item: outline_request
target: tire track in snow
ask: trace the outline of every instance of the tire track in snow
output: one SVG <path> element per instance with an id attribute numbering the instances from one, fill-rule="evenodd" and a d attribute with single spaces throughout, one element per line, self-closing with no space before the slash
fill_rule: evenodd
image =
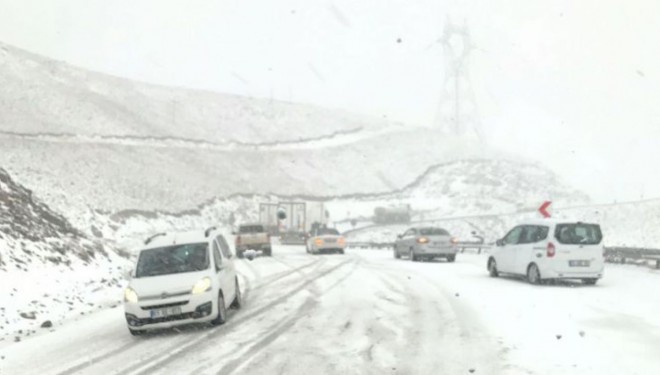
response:
<path id="1" fill-rule="evenodd" d="M 247 321 L 268 312 L 274 307 L 285 302 L 294 296 L 306 289 L 317 280 L 330 274 L 345 266 L 353 261 L 353 259 L 348 259 L 327 269 L 311 278 L 305 280 L 295 287 L 274 300 L 256 310 L 229 320 L 225 325 L 217 327 L 212 331 L 183 343 L 172 347 L 168 350 L 164 350 L 165 354 L 158 354 L 140 362 L 147 363 L 135 370 L 132 364 L 128 369 L 118 372 L 120 374 L 150 374 L 156 371 L 161 367 L 176 360 L 178 356 L 184 355 L 189 352 L 198 349 L 198 344 L 222 333 L 226 334 L 240 327 L 240 323 Z"/>
<path id="2" fill-rule="evenodd" d="M 278 322 L 275 327 L 268 331 L 265 337 L 254 344 L 240 354 L 236 358 L 216 372 L 219 375 L 229 374 L 241 369 L 245 365 L 249 363 L 259 352 L 264 350 L 273 342 L 292 328 L 297 323 L 302 321 L 319 303 L 318 299 L 341 284 L 351 276 L 362 262 L 362 258 L 356 257 L 350 270 L 343 275 L 339 277 L 336 281 L 324 288 L 313 297 L 309 297 L 292 317 L 282 322 Z M 208 369 L 210 366 L 203 366 L 192 371 L 191 374 L 196 374 Z"/>
<path id="3" fill-rule="evenodd" d="M 245 356 L 242 355 L 222 367 L 217 373 L 221 375 L 228 375 L 233 373 L 247 363 L 259 353 L 283 334 L 290 329 L 300 320 L 299 316 L 304 316 L 307 312 L 311 311 L 318 303 L 315 298 L 309 297 L 296 311 L 293 316 L 281 322 L 261 339 L 250 346 L 243 351 L 243 353 L 249 354 Z M 201 373 L 206 368 L 199 368 L 190 372 L 193 374 Z"/>
<path id="4" fill-rule="evenodd" d="M 263 278 L 263 279 L 258 285 L 253 288 L 254 291 L 261 289 L 266 286 L 268 286 L 278 281 L 287 277 L 292 276 L 296 273 L 305 274 L 300 271 L 316 265 L 318 267 L 324 263 L 317 260 L 314 261 L 307 264 L 274 274 Z"/>
<path id="5" fill-rule="evenodd" d="M 437 338 L 441 342 L 451 342 L 453 348 L 465 347 L 459 363 L 447 363 L 446 372 L 451 373 L 462 365 L 461 372 L 471 368 L 475 368 L 482 373 L 497 374 L 502 370 L 498 366 L 500 359 L 498 355 L 498 344 L 494 337 L 489 336 L 478 312 L 464 302 L 456 291 L 450 291 L 441 280 L 433 278 L 428 274 L 420 272 L 420 268 L 448 266 L 455 266 L 460 263 L 424 262 L 404 262 L 402 271 L 408 272 L 410 283 L 406 284 L 407 294 L 423 291 L 437 298 L 422 301 L 415 297 L 417 305 L 427 304 L 426 308 L 421 310 L 421 320 L 424 321 L 424 315 L 428 316 L 430 311 L 436 311 L 438 318 L 447 317 L 447 323 L 440 325 Z M 427 340 L 430 329 L 418 329 L 412 339 Z M 418 367 L 414 372 L 421 372 Z M 433 290 L 438 294 L 431 294 Z"/>
<path id="6" fill-rule="evenodd" d="M 103 362 L 132 349 L 135 347 L 135 342 L 133 341 L 129 343 L 102 354 L 97 355 L 83 362 L 56 373 L 59 375 L 71 375 L 79 372 L 80 371 Z M 253 288 L 249 277 L 238 271 L 239 276 L 243 279 L 246 288 L 243 296 L 247 302 L 249 302 L 254 291 L 264 286 L 263 282 L 254 287 Z M 261 276 L 258 270 L 245 260 L 246 268 L 259 280 L 261 280 Z M 281 276 L 267 282 L 271 283 L 290 275 L 290 271 L 284 271 Z M 297 268 L 306 268 L 318 263 L 318 260 L 309 264 Z"/>

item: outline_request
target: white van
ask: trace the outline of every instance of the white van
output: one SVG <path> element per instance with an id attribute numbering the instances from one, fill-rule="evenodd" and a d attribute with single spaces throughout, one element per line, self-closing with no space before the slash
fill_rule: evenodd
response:
<path id="1" fill-rule="evenodd" d="M 137 264 L 125 293 L 124 302 L 125 315 L 130 334 L 139 335 L 150 329 L 164 328 L 193 323 L 210 323 L 214 325 L 223 324 L 227 318 L 227 308 L 240 308 L 242 304 L 241 294 L 234 262 L 234 256 L 222 232 L 213 227 L 203 231 L 167 234 L 160 233 L 148 238 L 138 256 Z"/>
<path id="2" fill-rule="evenodd" d="M 503 238 L 497 241 L 497 245 L 492 251 L 487 263 L 488 271 L 492 277 L 496 277 L 501 273 L 525 276 L 531 284 L 537 284 L 550 279 L 577 279 L 588 285 L 593 285 L 603 276 L 604 264 L 601 227 L 597 224 L 593 224 L 554 219 L 540 220 L 525 222 L 512 228 Z"/>

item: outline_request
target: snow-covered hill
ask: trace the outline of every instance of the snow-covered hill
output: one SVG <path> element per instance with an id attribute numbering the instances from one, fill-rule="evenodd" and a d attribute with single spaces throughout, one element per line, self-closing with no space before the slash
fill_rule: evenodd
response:
<path id="1" fill-rule="evenodd" d="M 83 233 L 76 229 L 63 217 L 35 198 L 31 191 L 16 183 L 4 170 L 0 168 L 0 341 L 6 339 L 7 334 L 30 335 L 36 333 L 45 321 L 58 322 L 119 301 L 121 297 L 120 281 L 122 272 L 127 264 L 127 258 L 95 241 L 89 240 Z"/>
<path id="2" fill-rule="evenodd" d="M 468 140 L 449 137 L 431 129 L 405 127 L 385 121 L 297 104 L 273 102 L 205 92 L 159 87 L 93 73 L 2 45 L 0 56 L 0 137 L 0 164 L 52 206 L 74 221 L 91 209 L 115 211 L 131 209 L 180 211 L 212 199 L 238 193 L 332 195 L 385 192 L 401 188 L 425 171 L 430 165 L 455 159 L 491 155 L 483 146 Z"/>
<path id="3" fill-rule="evenodd" d="M 179 139 L 197 141 L 258 143 L 296 140 L 370 128 L 386 123 L 342 111 L 285 102 L 228 95 L 196 90 L 177 89 L 147 84 L 84 70 L 4 44 L 0 43 L 0 131 L 24 134 L 61 134 L 91 136 L 148 137 Z"/>

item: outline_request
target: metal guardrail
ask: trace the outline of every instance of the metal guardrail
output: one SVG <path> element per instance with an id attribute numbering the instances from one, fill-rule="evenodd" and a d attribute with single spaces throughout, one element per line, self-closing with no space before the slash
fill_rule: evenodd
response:
<path id="1" fill-rule="evenodd" d="M 660 249 L 639 248 L 625 247 L 605 247 L 604 255 L 606 262 L 623 264 L 632 262 L 646 261 L 650 260 L 655 262 L 655 268 L 660 270 Z"/>
<path id="2" fill-rule="evenodd" d="M 388 249 L 392 249 L 395 243 L 391 242 L 381 242 L 359 241 L 350 241 L 346 243 L 348 248 L 360 248 L 364 249 L 367 248 Z M 488 249 L 492 247 L 492 245 L 479 242 L 470 242 L 466 241 L 457 243 L 456 246 L 459 250 L 459 252 L 463 252 L 467 249 L 475 249 L 479 254 L 484 249 Z"/>
<path id="3" fill-rule="evenodd" d="M 393 248 L 394 243 L 390 242 L 380 242 L 358 241 L 350 241 L 348 242 L 347 243 L 347 247 L 352 248 L 360 248 L 364 249 L 369 248 L 376 248 L 380 249 L 387 248 Z"/>

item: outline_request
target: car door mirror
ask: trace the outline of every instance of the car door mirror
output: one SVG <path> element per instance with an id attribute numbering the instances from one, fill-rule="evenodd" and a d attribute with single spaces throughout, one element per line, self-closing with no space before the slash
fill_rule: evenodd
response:
<path id="1" fill-rule="evenodd" d="M 505 243 L 504 239 L 499 239 L 496 241 L 496 245 L 499 247 L 504 246 L 505 244 Z"/>
<path id="2" fill-rule="evenodd" d="M 397 237 L 397 239 L 402 239 L 403 237 L 403 235 L 402 234 L 398 234 Z"/>

